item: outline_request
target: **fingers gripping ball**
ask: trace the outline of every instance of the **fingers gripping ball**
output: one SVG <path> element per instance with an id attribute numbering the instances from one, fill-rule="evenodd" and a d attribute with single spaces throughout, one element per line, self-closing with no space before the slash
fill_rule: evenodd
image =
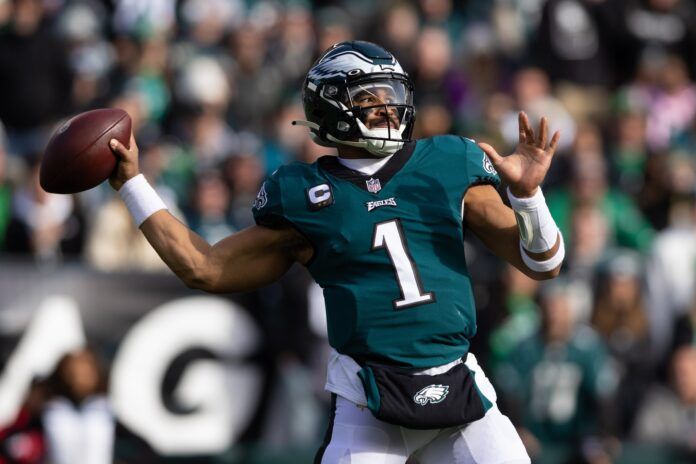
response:
<path id="1" fill-rule="evenodd" d="M 109 140 L 115 138 L 128 148 L 131 129 L 131 119 L 124 110 L 111 108 L 88 111 L 75 116 L 58 128 L 52 136 L 45 150 L 40 169 L 40 182 L 43 189 L 53 193 L 75 193 L 90 189 L 107 179 L 116 168 L 117 158 L 109 147 Z"/>

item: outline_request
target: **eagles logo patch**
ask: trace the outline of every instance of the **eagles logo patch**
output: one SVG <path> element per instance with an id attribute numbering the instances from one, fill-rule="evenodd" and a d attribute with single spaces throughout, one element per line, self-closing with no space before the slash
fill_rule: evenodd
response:
<path id="1" fill-rule="evenodd" d="M 424 406 L 430 403 L 435 404 L 440 402 L 444 400 L 447 395 L 449 391 L 449 385 L 434 384 L 425 387 L 415 394 L 413 399 L 415 403 Z"/>
<path id="2" fill-rule="evenodd" d="M 489 173 L 497 176 L 497 172 L 493 166 L 491 162 L 485 153 L 483 155 L 483 159 L 482 161 L 484 170 Z"/>
<path id="3" fill-rule="evenodd" d="M 262 208 L 266 205 L 268 201 L 267 194 L 265 188 L 265 182 L 264 182 L 261 187 L 257 195 L 253 204 L 253 208 L 257 209 L 258 210 Z"/>

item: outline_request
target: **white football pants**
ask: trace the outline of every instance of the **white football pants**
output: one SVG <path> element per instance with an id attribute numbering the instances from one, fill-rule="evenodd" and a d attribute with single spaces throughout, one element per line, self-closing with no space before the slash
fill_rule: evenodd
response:
<path id="1" fill-rule="evenodd" d="M 358 405 L 340 396 L 334 396 L 335 404 L 327 437 L 328 444 L 319 451 L 317 464 L 405 464 L 408 459 L 408 464 L 529 464 L 530 460 L 520 438 L 510 420 L 500 412 L 495 403 L 483 418 L 465 426 L 433 430 L 415 430 L 378 421 L 366 407 Z M 494 389 L 471 354 L 466 362 L 476 374 L 475 378 L 480 390 L 489 398 L 495 399 Z"/>

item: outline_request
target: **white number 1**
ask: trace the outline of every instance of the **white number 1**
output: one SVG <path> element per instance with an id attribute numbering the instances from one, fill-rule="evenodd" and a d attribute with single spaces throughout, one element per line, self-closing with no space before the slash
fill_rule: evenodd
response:
<path id="1" fill-rule="evenodd" d="M 397 281 L 401 290 L 402 298 L 393 301 L 395 309 L 402 309 L 435 301 L 434 294 L 430 292 L 424 292 L 415 263 L 409 253 L 399 220 L 395 219 L 389 221 L 375 224 L 373 239 L 372 250 L 385 248 L 395 270 Z"/>

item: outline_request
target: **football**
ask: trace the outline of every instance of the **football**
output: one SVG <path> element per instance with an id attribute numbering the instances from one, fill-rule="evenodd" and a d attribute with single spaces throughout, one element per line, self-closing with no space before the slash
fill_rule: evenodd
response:
<path id="1" fill-rule="evenodd" d="M 131 119 L 123 109 L 107 108 L 89 111 L 76 115 L 59 127 L 53 134 L 46 147 L 40 166 L 40 185 L 46 192 L 67 194 L 79 192 L 90 189 L 107 179 L 116 168 L 117 158 L 109 147 L 109 140 L 115 138 L 128 148 L 131 131 Z"/>

